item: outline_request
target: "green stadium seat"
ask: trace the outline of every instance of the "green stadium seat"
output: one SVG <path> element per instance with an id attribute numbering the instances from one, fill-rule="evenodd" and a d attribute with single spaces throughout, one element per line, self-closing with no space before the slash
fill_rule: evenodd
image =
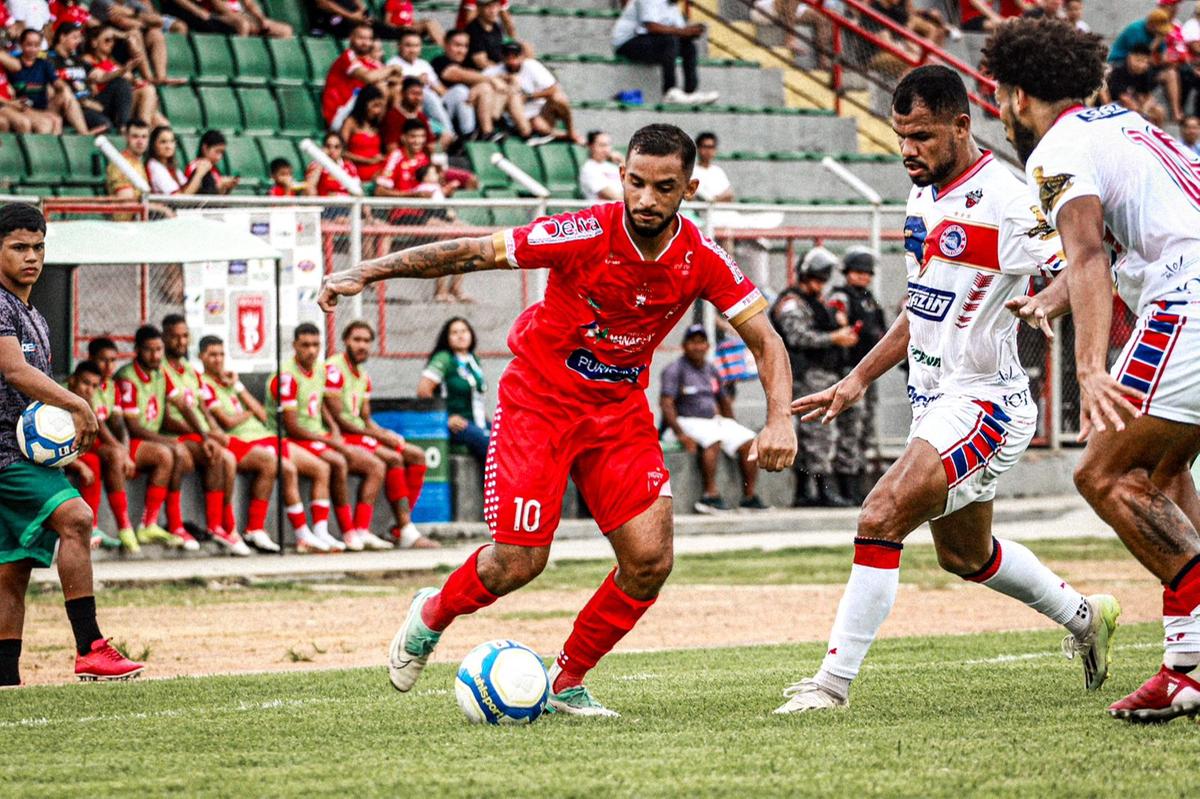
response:
<path id="1" fill-rule="evenodd" d="M 196 76 L 197 72 L 194 52 L 191 41 L 186 34 L 179 34 L 169 33 L 165 35 L 167 55 L 167 75 L 174 78 L 192 78 Z"/>
<path id="2" fill-rule="evenodd" d="M 310 80 L 315 83 L 323 84 L 329 69 L 342 52 L 337 41 L 328 37 L 305 37 L 302 42 L 308 60 Z"/>
<path id="3" fill-rule="evenodd" d="M 278 86 L 275 91 L 281 115 L 280 131 L 286 135 L 307 136 L 317 136 L 325 127 L 317 106 L 307 88 L 294 86 Z"/>
<path id="4" fill-rule="evenodd" d="M 205 126 L 210 129 L 220 130 L 226 132 L 243 129 L 244 123 L 234 89 L 228 86 L 198 86 L 197 93 L 204 111 Z"/>
<path id="5" fill-rule="evenodd" d="M 9 191 L 14 194 L 20 196 L 41 197 L 52 196 L 52 192 L 49 186 L 22 184 L 11 187 Z"/>
<path id="6" fill-rule="evenodd" d="M 561 142 L 555 142 L 536 148 L 537 154 L 541 162 L 545 176 L 545 184 L 554 196 L 574 196 L 578 186 L 577 172 L 569 144 Z"/>
<path id="7" fill-rule="evenodd" d="M 72 184 L 93 186 L 103 184 L 103 177 L 99 153 L 91 137 L 70 135 L 61 137 L 61 142 L 66 156 L 68 168 L 68 175 L 67 180 Z"/>
<path id="8" fill-rule="evenodd" d="M 453 209 L 459 220 L 466 224 L 483 227 L 492 226 L 493 222 L 490 210 L 484 206 L 474 207 L 457 207 Z M 483 198 L 482 192 L 475 190 L 460 190 L 455 193 L 453 198 L 463 200 Z"/>
<path id="9" fill-rule="evenodd" d="M 100 192 L 96 187 L 90 186 L 83 186 L 61 185 L 54 188 L 54 195 L 60 197 L 94 197 Z"/>
<path id="10" fill-rule="evenodd" d="M 544 183 L 544 175 L 542 167 L 533 148 L 518 138 L 510 137 L 504 141 L 501 148 L 505 157 L 520 169 L 528 174 L 539 183 Z M 528 193 L 520 190 L 524 194 Z"/>
<path id="11" fill-rule="evenodd" d="M 203 110 L 192 86 L 160 86 L 159 95 L 163 113 L 170 119 L 172 128 L 178 132 L 192 132 L 203 128 Z"/>
<path id="12" fill-rule="evenodd" d="M 177 144 L 176 151 L 176 158 L 182 168 L 186 168 L 189 163 L 197 157 L 198 153 L 200 136 L 192 134 L 182 134 L 176 133 L 176 140 Z"/>
<path id="13" fill-rule="evenodd" d="M 258 187 L 269 180 L 269 175 L 260 150 L 252 137 L 239 136 L 230 138 L 227 145 L 225 159 L 231 174 L 239 176 L 243 184 Z"/>
<path id="14" fill-rule="evenodd" d="M 18 182 L 24 179 L 28 173 L 28 169 L 24 153 L 16 135 L 9 133 L 0 133 L 0 176 L 14 182 Z"/>
<path id="15" fill-rule="evenodd" d="M 307 60 L 299 38 L 290 39 L 271 39 L 267 41 L 267 46 L 270 53 L 273 65 L 274 85 L 302 85 L 307 82 L 309 78 Z"/>
<path id="16" fill-rule="evenodd" d="M 244 130 L 248 133 L 273 135 L 280 127 L 281 121 L 278 107 L 274 96 L 266 87 L 240 88 L 237 93 L 241 107 L 244 123 Z"/>
<path id="17" fill-rule="evenodd" d="M 494 224 L 500 227 L 515 227 L 527 224 L 531 219 L 531 212 L 525 208 L 515 207 L 492 207 L 491 212 Z M 484 189 L 484 196 L 490 199 L 508 199 L 517 197 L 517 192 L 511 189 L 498 188 Z"/>
<path id="18" fill-rule="evenodd" d="M 444 50 L 441 46 L 434 44 L 423 44 L 420 57 L 424 60 L 429 61 L 443 54 Z"/>
<path id="19" fill-rule="evenodd" d="M 589 157 L 588 150 L 584 145 L 570 144 L 570 150 L 575 168 L 576 176 Z"/>
<path id="20" fill-rule="evenodd" d="M 196 58 L 197 72 L 197 82 L 208 84 L 226 84 L 235 73 L 233 58 L 227 36 L 215 34 L 192 34 L 192 43 Z"/>
<path id="21" fill-rule="evenodd" d="M 69 173 L 69 168 L 61 142 L 62 137 L 55 135 L 26 134 L 21 137 L 21 143 L 24 149 L 29 169 L 28 182 L 40 184 L 58 184 L 63 183 Z"/>
<path id="22" fill-rule="evenodd" d="M 233 74 L 234 82 L 240 85 L 266 86 L 273 76 L 271 58 L 264 39 L 256 37 L 245 37 L 237 36 L 229 40 L 237 73 Z"/>
<path id="23" fill-rule="evenodd" d="M 492 154 L 501 152 L 499 146 L 492 142 L 477 141 L 466 143 L 465 148 L 472 171 L 476 174 L 480 187 L 485 190 L 491 188 L 495 189 L 508 188 L 510 184 L 510 180 L 507 175 L 491 162 Z"/>
<path id="24" fill-rule="evenodd" d="M 265 9 L 270 17 L 290 24 L 296 36 L 301 36 L 306 34 L 313 28 L 305 7 L 305 3 L 298 0 L 264 0 Z"/>

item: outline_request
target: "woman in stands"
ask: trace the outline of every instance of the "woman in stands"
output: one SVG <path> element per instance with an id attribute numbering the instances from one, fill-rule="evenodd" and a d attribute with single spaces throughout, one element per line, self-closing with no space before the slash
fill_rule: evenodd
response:
<path id="1" fill-rule="evenodd" d="M 174 194 L 190 195 L 199 193 L 200 187 L 207 172 L 202 166 L 194 171 L 190 178 L 186 177 L 179 165 L 176 138 L 172 129 L 166 126 L 157 126 L 151 133 L 146 162 L 147 172 L 152 193 L 165 195 Z"/>
<path id="2" fill-rule="evenodd" d="M 436 393 L 446 401 L 450 444 L 464 445 L 481 464 L 485 461 L 490 437 L 490 426 L 486 418 L 486 382 L 482 368 L 475 356 L 477 339 L 473 328 L 465 318 L 453 317 L 442 326 L 429 360 L 418 384 L 417 397 L 424 399 L 433 398 Z"/>
<path id="3" fill-rule="evenodd" d="M 104 25 L 88 30 L 83 60 L 90 70 L 88 79 L 91 85 L 91 94 L 105 107 L 105 112 L 120 127 L 124 126 L 113 114 L 123 112 L 128 97 L 132 96 L 132 110 L 124 119 L 135 118 L 149 121 L 153 125 L 166 125 L 168 120 L 160 113 L 157 91 L 154 85 L 142 79 L 130 77 L 144 60 L 140 55 L 132 57 L 123 65 L 116 62 L 113 53 L 118 37 L 122 36 L 115 27 Z"/>
<path id="4" fill-rule="evenodd" d="M 333 174 L 325 170 L 319 161 L 314 160 L 307 166 L 305 180 L 305 193 L 314 196 L 349 196 L 350 193 Z M 358 170 L 354 163 L 344 157 L 344 143 L 340 134 L 328 131 L 325 136 L 322 149 L 329 158 L 347 172 L 350 177 L 360 177 Z M 344 215 L 344 209 L 336 209 L 330 208 L 324 213 L 339 212 Z"/>
<path id="5" fill-rule="evenodd" d="M 350 114 L 341 128 L 341 137 L 345 145 L 345 157 L 357 167 L 359 177 L 365 182 L 372 181 L 384 167 L 386 159 L 382 151 L 381 129 L 387 110 L 387 100 L 382 91 L 375 85 L 367 85 L 360 90 Z"/>

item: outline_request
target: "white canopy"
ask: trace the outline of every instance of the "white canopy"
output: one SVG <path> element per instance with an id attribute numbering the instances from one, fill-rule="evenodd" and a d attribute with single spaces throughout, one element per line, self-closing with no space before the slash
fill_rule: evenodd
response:
<path id="1" fill-rule="evenodd" d="M 193 216 L 150 222 L 52 221 L 47 224 L 46 247 L 46 263 L 62 265 L 81 264 L 141 264 L 264 259 L 277 259 L 281 255 L 278 251 L 240 226 Z"/>

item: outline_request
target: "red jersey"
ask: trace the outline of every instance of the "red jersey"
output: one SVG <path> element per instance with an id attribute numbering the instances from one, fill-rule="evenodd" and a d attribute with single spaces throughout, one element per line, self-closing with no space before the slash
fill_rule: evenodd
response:
<path id="1" fill-rule="evenodd" d="M 411 0 L 387 0 L 384 10 L 385 20 L 390 27 L 404 28 L 412 27 L 415 20 L 414 6 Z"/>
<path id="2" fill-rule="evenodd" d="M 385 153 L 401 147 L 404 124 L 411 119 L 415 119 L 423 124 L 426 134 L 427 149 L 432 150 L 433 144 L 436 140 L 428 118 L 422 110 L 410 115 L 394 105 L 389 105 L 382 125 L 383 149 Z"/>
<path id="3" fill-rule="evenodd" d="M 322 169 L 317 181 L 317 195 L 322 196 L 349 196 L 349 192 L 342 185 L 332 174 Z M 352 177 L 357 178 L 361 177 L 355 164 L 343 158 L 337 164 Z"/>
<path id="4" fill-rule="evenodd" d="M 376 179 L 376 185 L 402 192 L 414 191 L 420 184 L 417 174 L 422 168 L 430 163 L 429 155 L 423 151 L 411 157 L 403 147 L 402 147 L 391 152 L 388 159 Z"/>
<path id="5" fill-rule="evenodd" d="M 205 5 L 212 11 L 218 12 L 223 9 L 235 13 L 244 13 L 244 8 L 240 0 L 206 0 Z"/>
<path id="6" fill-rule="evenodd" d="M 960 26 L 983 15 L 971 4 L 970 0 L 959 0 L 960 14 Z M 1000 15 L 1005 18 L 1021 16 L 1024 12 L 1023 7 L 1015 0 L 1001 0 L 999 11 Z M 994 10 L 996 4 L 990 0 L 987 2 Z"/>
<path id="7" fill-rule="evenodd" d="M 0 99 L 9 101 L 13 101 L 14 97 L 11 85 L 9 81 L 7 72 L 0 68 Z"/>
<path id="8" fill-rule="evenodd" d="M 293 196 L 293 192 L 290 190 L 273 183 L 268 192 L 268 196 L 273 197 L 289 197 Z"/>
<path id="9" fill-rule="evenodd" d="M 354 76 L 355 72 L 361 69 L 369 71 L 380 69 L 385 65 L 369 56 L 361 57 L 348 48 L 337 58 L 328 71 L 322 97 L 322 113 L 326 122 L 332 122 L 339 110 L 352 102 L 358 90 L 365 86 L 365 82 Z"/>
<path id="10" fill-rule="evenodd" d="M 90 10 L 84 5 L 69 5 L 59 0 L 54 0 L 48 4 L 50 13 L 53 19 L 53 28 L 56 32 L 58 27 L 65 23 L 74 23 L 85 27 L 91 18 Z M 0 14 L 3 19 L 3 27 L 8 25 L 8 13 L 6 7 Z"/>
<path id="11" fill-rule="evenodd" d="M 698 297 L 709 301 L 735 326 L 768 308 L 766 300 L 725 251 L 701 233 L 693 222 L 678 216 L 678 230 L 655 260 L 645 260 L 634 244 L 626 227 L 624 203 L 614 202 L 538 220 L 528 225 L 494 233 L 497 264 L 519 269 L 550 269 L 544 300 L 523 311 L 510 330 L 507 344 L 525 368 L 535 371 L 568 396 L 592 402 L 618 401 L 647 386 L 648 370 L 654 349 L 688 312 Z"/>

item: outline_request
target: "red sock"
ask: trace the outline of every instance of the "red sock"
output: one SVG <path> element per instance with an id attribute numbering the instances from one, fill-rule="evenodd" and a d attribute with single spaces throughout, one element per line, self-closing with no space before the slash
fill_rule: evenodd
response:
<path id="1" fill-rule="evenodd" d="M 206 522 L 209 530 L 215 530 L 222 527 L 222 521 L 224 502 L 224 490 L 205 491 Z"/>
<path id="2" fill-rule="evenodd" d="M 407 488 L 405 480 L 405 467 L 401 466 L 389 468 L 385 474 L 385 495 L 388 501 L 393 503 L 399 500 L 407 497 Z"/>
<path id="3" fill-rule="evenodd" d="M 1173 669 L 1183 666 L 1195 666 L 1197 645 L 1200 640 L 1200 555 L 1188 563 L 1163 589 L 1164 665 Z"/>
<path id="4" fill-rule="evenodd" d="M 250 530 L 262 530 L 264 527 L 268 511 L 269 504 L 268 500 L 256 499 L 252 498 L 249 504 L 247 527 Z M 301 511 L 302 523 L 303 525 L 303 512 Z"/>
<path id="5" fill-rule="evenodd" d="M 575 620 L 573 631 L 567 640 L 557 661 L 562 670 L 551 690 L 558 691 L 564 688 L 582 684 L 585 674 L 628 633 L 655 600 L 637 600 L 624 593 L 615 583 L 615 567 Z"/>
<path id="6" fill-rule="evenodd" d="M 413 464 L 405 466 L 405 473 L 407 488 L 410 510 L 415 509 L 419 497 L 424 483 L 427 467 L 425 464 Z"/>
<path id="7" fill-rule="evenodd" d="M 149 485 L 146 493 L 144 509 L 142 520 L 142 525 L 147 526 L 156 523 L 160 512 L 165 501 L 168 495 L 168 489 L 164 486 Z"/>
<path id="8" fill-rule="evenodd" d="M 109 504 L 119 529 L 130 529 L 132 526 L 128 512 L 128 501 L 126 492 L 122 490 L 109 493 L 108 498 Z M 155 488 L 151 485 L 150 489 L 151 491 Z"/>
<path id="9" fill-rule="evenodd" d="M 167 517 L 169 530 L 173 532 L 183 527 L 183 521 L 181 507 L 181 492 L 177 490 L 167 492 Z"/>
<path id="10" fill-rule="evenodd" d="M 312 518 L 314 525 L 328 521 L 330 510 L 330 505 L 328 500 L 314 500 L 311 505 Z"/>
<path id="11" fill-rule="evenodd" d="M 98 518 L 98 511 L 101 498 L 102 487 L 100 462 L 98 456 L 91 452 L 87 452 L 80 456 L 79 460 L 91 470 L 93 475 L 93 482 L 89 485 L 80 485 L 77 489 L 93 513 L 93 526 L 97 526 Z"/>
<path id="12" fill-rule="evenodd" d="M 352 513 L 352 508 L 348 505 L 337 505 L 334 509 L 338 524 L 343 534 L 355 528 Z"/>
<path id="13" fill-rule="evenodd" d="M 304 509 L 301 503 L 287 509 L 287 515 L 289 522 L 295 531 L 308 525 Z M 253 504 L 256 500 L 252 500 L 251 514 L 254 514 Z M 263 515 L 265 520 L 266 509 L 264 501 Z M 326 518 L 328 512 L 326 507 Z"/>
<path id="14" fill-rule="evenodd" d="M 354 528 L 364 530 L 370 529 L 374 509 L 374 505 L 361 502 L 356 505 L 354 513 Z"/>
<path id="15" fill-rule="evenodd" d="M 232 531 L 237 529 L 235 514 L 231 503 L 225 502 L 222 515 L 223 521 L 223 526 L 226 531 Z M 252 527 L 249 529 L 256 529 Z"/>
<path id="16" fill-rule="evenodd" d="M 486 589 L 479 578 L 477 568 L 478 557 L 483 547 L 473 553 L 463 565 L 448 577 L 440 592 L 428 600 L 422 609 L 422 620 L 431 630 L 442 631 L 458 616 L 470 614 L 495 602 L 499 598 Z"/>

